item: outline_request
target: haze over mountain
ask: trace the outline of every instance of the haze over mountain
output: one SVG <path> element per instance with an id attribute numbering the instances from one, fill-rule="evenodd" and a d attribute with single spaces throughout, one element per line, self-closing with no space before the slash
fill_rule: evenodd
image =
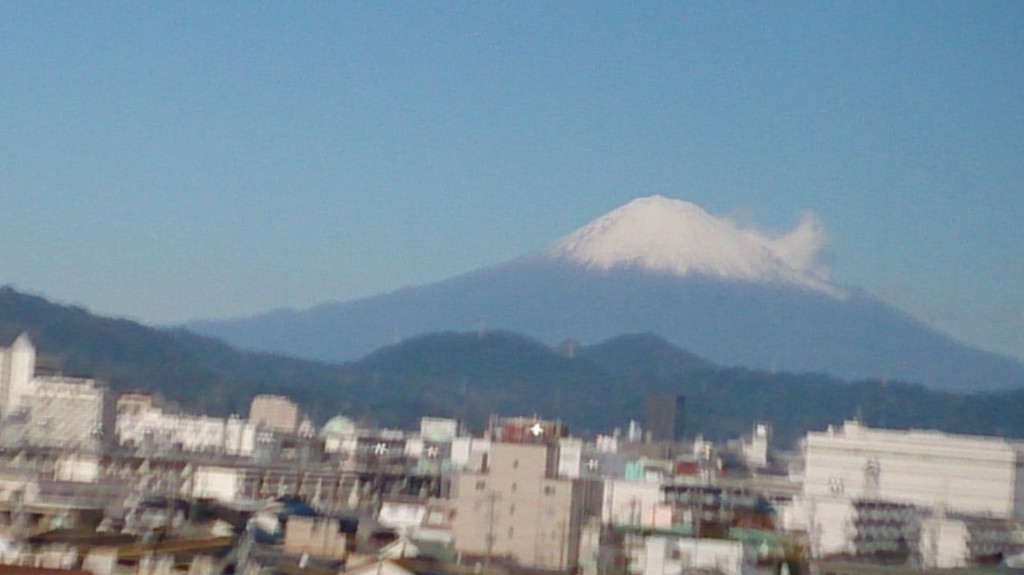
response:
<path id="1" fill-rule="evenodd" d="M 811 216 L 788 234 L 774 235 L 743 227 L 686 202 L 656 196 L 634 200 L 555 242 L 551 247 L 506 263 L 434 283 L 343 303 L 329 303 L 304 311 L 279 311 L 244 319 L 193 322 L 188 328 L 242 347 L 328 361 L 353 360 L 383 345 L 417 334 L 447 330 L 506 329 L 532 336 L 550 345 L 571 337 L 587 345 L 626 333 L 652 333 L 715 362 L 758 369 L 823 372 L 846 378 L 892 378 L 946 389 L 973 390 L 1024 386 L 1024 366 L 1020 362 L 966 346 L 863 291 L 831 283 L 821 256 L 824 232 Z"/>
<path id="2" fill-rule="evenodd" d="M 820 430 L 858 414 L 866 424 L 882 427 L 934 429 L 958 433 L 1024 437 L 1024 388 L 996 393 L 964 394 L 938 391 L 898 382 L 864 381 L 849 383 L 821 374 L 774 373 L 718 366 L 652 335 L 622 335 L 591 346 L 562 345 L 555 349 L 520 334 L 501 331 L 446 332 L 421 335 L 374 351 L 360 360 L 341 365 L 239 351 L 214 340 L 180 330 L 159 330 L 130 321 L 96 316 L 81 308 L 55 304 L 39 297 L 0 287 L 0 347 L 27 332 L 39 351 L 39 369 L 97 378 L 115 391 L 144 390 L 158 393 L 192 411 L 220 415 L 246 412 L 253 396 L 260 393 L 284 394 L 296 400 L 317 423 L 339 413 L 371 423 L 409 429 L 422 416 L 455 416 L 480 432 L 491 414 L 535 414 L 564 421 L 583 437 L 643 418 L 645 397 L 653 393 L 685 394 L 687 433 L 722 441 L 749 432 L 754 421 L 769 422 L 779 443 L 786 446 L 810 430 Z"/>

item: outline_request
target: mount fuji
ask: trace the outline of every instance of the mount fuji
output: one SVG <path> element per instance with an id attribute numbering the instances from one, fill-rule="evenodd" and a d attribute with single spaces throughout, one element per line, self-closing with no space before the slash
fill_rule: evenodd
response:
<path id="1" fill-rule="evenodd" d="M 809 215 L 788 234 L 770 235 L 712 215 L 693 203 L 657 196 L 636 199 L 560 239 L 544 250 L 501 264 L 434 283 L 342 303 L 325 304 L 303 311 L 279 311 L 244 319 L 194 322 L 185 327 L 245 348 L 329 361 L 351 360 L 407 337 L 436 331 L 503 329 L 529 335 L 551 345 L 571 338 L 586 345 L 629 333 L 652 333 L 705 358 L 725 365 L 773 370 L 822 372 L 850 379 L 880 378 L 922 383 L 934 388 L 974 391 L 1024 386 L 1024 365 L 1012 359 L 971 348 L 892 307 L 864 291 L 834 284 L 822 260 L 823 230 Z"/>

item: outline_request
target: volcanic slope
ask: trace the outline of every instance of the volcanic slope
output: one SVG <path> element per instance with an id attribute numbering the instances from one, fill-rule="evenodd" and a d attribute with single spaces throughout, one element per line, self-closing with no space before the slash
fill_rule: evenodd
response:
<path id="1" fill-rule="evenodd" d="M 849 379 L 880 378 L 917 382 L 936 388 L 967 391 L 1024 386 L 1024 364 L 967 346 L 858 289 L 834 285 L 820 259 L 823 234 L 820 225 L 810 216 L 790 233 L 776 236 L 743 227 L 684 201 L 655 196 L 634 200 L 562 238 L 544 250 L 503 264 L 437 282 L 343 303 L 326 304 L 304 311 L 280 311 L 244 319 L 193 322 L 188 328 L 242 347 L 328 361 L 353 360 L 385 344 L 423 333 L 452 330 L 505 329 L 528 335 L 550 345 L 571 338 L 588 345 L 627 333 L 652 333 L 719 364 L 757 369 L 822 372 Z"/>

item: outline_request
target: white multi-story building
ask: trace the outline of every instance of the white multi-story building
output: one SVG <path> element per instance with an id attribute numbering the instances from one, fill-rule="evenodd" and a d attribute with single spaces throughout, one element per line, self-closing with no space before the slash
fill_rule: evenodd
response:
<path id="1" fill-rule="evenodd" d="M 895 502 L 971 515 L 978 515 L 1001 519 L 1024 519 L 1024 444 L 997 438 L 955 435 L 932 431 L 900 431 L 873 429 L 849 420 L 839 429 L 808 433 L 806 440 L 806 461 L 803 494 L 807 499 L 871 499 Z"/>
<path id="2" fill-rule="evenodd" d="M 22 397 L 20 407 L 25 410 L 27 419 L 24 429 L 23 438 L 28 444 L 52 447 L 96 449 L 110 430 L 105 420 L 110 408 L 107 404 L 107 391 L 90 379 L 72 378 L 57 376 L 38 376 L 33 379 L 33 389 Z"/>
<path id="3" fill-rule="evenodd" d="M 0 415 L 4 420 L 5 440 L 50 447 L 95 449 L 108 438 L 112 430 L 112 411 L 107 390 L 91 379 L 36 374 L 36 350 L 27 334 L 22 333 L 8 348 L 0 348 Z"/>
<path id="4" fill-rule="evenodd" d="M 802 494 L 779 512 L 783 528 L 807 532 L 813 557 L 858 552 L 858 541 L 880 541 L 879 534 L 899 537 L 904 546 L 921 554 L 922 560 L 953 567 L 961 562 L 970 539 L 963 535 L 971 520 L 1015 522 L 1024 519 L 1024 444 L 999 438 L 957 435 L 921 430 L 900 431 L 869 428 L 855 421 L 847 421 L 841 428 L 807 434 L 805 446 L 805 465 Z M 948 514 L 959 519 L 947 525 L 944 518 Z M 935 544 L 949 552 L 932 553 Z M 874 525 L 880 517 L 886 518 L 882 525 Z M 926 522 L 940 527 L 924 529 Z M 955 546 L 950 542 L 960 537 Z"/>
<path id="5" fill-rule="evenodd" d="M 6 417 L 16 410 L 20 405 L 23 396 L 31 392 L 33 379 L 35 375 L 35 348 L 27 334 L 23 333 L 8 347 L 0 349 L 0 417 Z"/>
<path id="6" fill-rule="evenodd" d="M 255 449 L 257 425 L 237 417 L 221 418 L 178 413 L 168 413 L 133 394 L 123 397 L 118 403 L 118 411 L 116 423 L 116 431 L 119 444 L 139 447 L 172 448 L 195 452 L 208 452 L 242 456 L 251 456 Z"/>

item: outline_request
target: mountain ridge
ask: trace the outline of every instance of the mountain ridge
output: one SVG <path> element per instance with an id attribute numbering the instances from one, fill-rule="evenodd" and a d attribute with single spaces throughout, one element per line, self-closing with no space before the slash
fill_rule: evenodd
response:
<path id="1" fill-rule="evenodd" d="M 194 322 L 186 327 L 246 349 L 278 352 L 325 361 L 350 361 L 384 345 L 423 333 L 454 330 L 506 329 L 534 337 L 550 346 L 571 338 L 587 346 L 625 333 L 655 333 L 680 347 L 720 364 L 756 369 L 824 372 L 848 379 L 884 378 L 923 383 L 939 388 L 965 391 L 1024 387 L 1024 364 L 967 346 L 860 290 L 850 289 L 842 300 L 820 291 L 777 284 L 765 285 L 694 276 L 684 278 L 662 273 L 638 273 L 625 267 L 602 270 L 562 266 L 535 254 L 431 284 L 410 287 L 349 302 L 324 304 L 310 310 L 218 322 Z"/>
<path id="2" fill-rule="evenodd" d="M 76 374 L 106 380 L 115 391 L 144 390 L 159 393 L 189 409 L 216 415 L 244 413 L 253 395 L 272 392 L 294 398 L 316 422 L 340 413 L 370 423 L 409 429 L 420 416 L 460 417 L 479 432 L 491 414 L 532 414 L 564 420 L 580 435 L 607 431 L 643 416 L 644 397 L 651 393 L 676 393 L 686 395 L 688 434 L 701 433 L 709 439 L 729 439 L 750 431 L 753 421 L 770 422 L 780 444 L 790 444 L 809 430 L 819 430 L 860 413 L 866 424 L 880 427 L 937 429 L 949 432 L 1024 437 L 1024 390 L 968 394 L 943 392 L 894 381 L 844 381 L 828 375 L 760 371 L 720 366 L 651 334 L 621 335 L 592 346 L 566 345 L 554 348 L 523 334 L 497 330 L 454 331 L 421 335 L 378 349 L 355 362 L 332 365 L 281 356 L 240 351 L 214 339 L 178 330 L 156 329 L 127 320 L 98 317 L 81 308 L 54 304 L 42 298 L 0 287 L 0 346 L 27 330 L 41 354 L 60 360 Z"/>
<path id="3" fill-rule="evenodd" d="M 505 329 L 532 336 L 550 346 L 569 338 L 589 345 L 625 333 L 656 333 L 674 344 L 717 363 L 756 369 L 824 372 L 848 379 L 885 378 L 922 383 L 937 388 L 963 391 L 1024 387 L 1024 363 L 965 345 L 858 288 L 832 284 L 820 257 L 825 233 L 811 215 L 789 233 L 775 235 L 740 226 L 688 202 L 653 195 L 631 201 L 554 242 L 548 248 L 502 263 L 436 282 L 340 303 L 323 304 L 305 311 L 282 312 L 224 321 L 195 321 L 185 326 L 247 349 L 278 352 L 325 361 L 351 361 L 380 346 L 423 333 L 453 330 Z"/>

